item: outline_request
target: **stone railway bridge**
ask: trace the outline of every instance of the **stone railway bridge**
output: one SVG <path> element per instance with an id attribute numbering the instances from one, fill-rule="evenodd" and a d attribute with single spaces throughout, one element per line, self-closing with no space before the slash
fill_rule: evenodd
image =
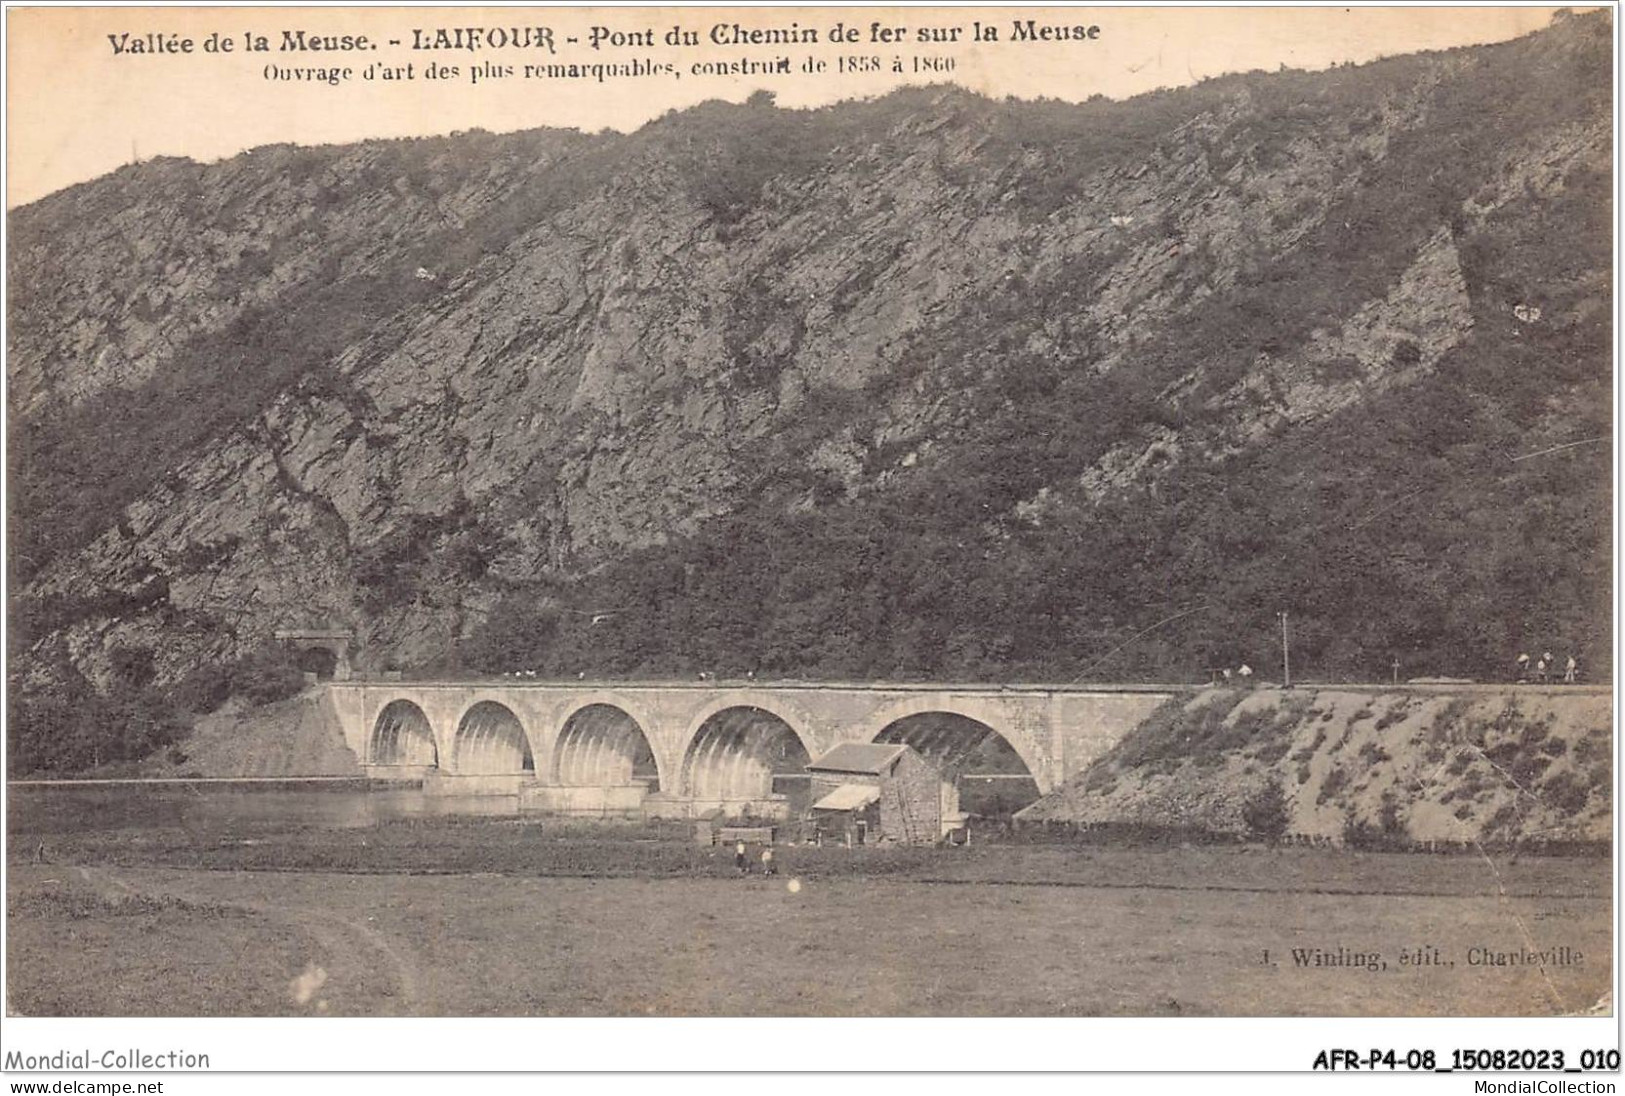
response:
<path id="1" fill-rule="evenodd" d="M 804 765 L 840 742 L 905 742 L 926 756 L 949 782 L 969 772 L 1029 776 L 1043 795 L 1088 765 L 1179 689 L 1172 687 L 1103 687 L 723 682 L 539 682 L 503 681 L 348 681 L 329 684 L 323 698 L 370 777 L 424 779 L 426 788 L 446 794 L 518 795 L 522 806 L 589 813 L 645 811 L 683 816 L 718 807 L 734 812 L 783 802 L 774 781 L 803 776 Z"/>

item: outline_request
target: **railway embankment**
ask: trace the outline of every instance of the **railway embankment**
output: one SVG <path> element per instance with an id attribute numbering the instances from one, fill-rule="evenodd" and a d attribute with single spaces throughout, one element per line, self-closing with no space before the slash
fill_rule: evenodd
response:
<path id="1" fill-rule="evenodd" d="M 1388 690 L 1329 686 L 1291 689 L 1211 689 L 1172 699 L 1081 774 L 1021 813 L 1022 821 L 1137 825 L 1372 844 L 1601 842 L 1611 835 L 1613 760 L 1611 692 L 1595 687 L 1530 687 Z"/>
<path id="2" fill-rule="evenodd" d="M 156 755 L 142 765 L 142 775 L 157 777 L 245 778 L 362 777 L 361 763 L 345 745 L 340 726 L 323 703 L 321 689 L 309 688 L 295 696 L 258 707 L 233 701 L 197 722 L 190 737 L 175 750 Z"/>

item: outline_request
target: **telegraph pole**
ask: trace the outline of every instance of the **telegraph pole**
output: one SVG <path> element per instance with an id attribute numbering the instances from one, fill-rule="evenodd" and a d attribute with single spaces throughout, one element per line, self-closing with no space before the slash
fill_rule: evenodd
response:
<path id="1" fill-rule="evenodd" d="M 1288 624 L 1288 614 L 1286 610 L 1278 611 L 1281 627 L 1282 654 L 1283 660 L 1283 688 L 1291 688 Z"/>

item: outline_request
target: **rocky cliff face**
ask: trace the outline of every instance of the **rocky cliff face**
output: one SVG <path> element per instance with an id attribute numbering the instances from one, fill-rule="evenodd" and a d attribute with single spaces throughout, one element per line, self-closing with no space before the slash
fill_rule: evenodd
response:
<path id="1" fill-rule="evenodd" d="M 1166 611 L 1129 590 L 1040 567 L 1033 553 L 1095 553 L 1117 575 L 1128 557 L 1087 528 L 1110 504 L 1212 494 L 1196 479 L 1254 465 L 1262 483 L 1309 472 L 1292 445 L 1390 430 L 1393 403 L 1438 398 L 1481 404 L 1483 447 L 1567 442 L 1606 419 L 1607 333 L 1608 26 L 1591 16 L 1512 44 L 1311 74 L 1235 77 L 1124 103 L 1000 105 L 945 87 L 804 113 L 710 103 L 623 137 L 548 132 L 256 151 L 216 165 L 152 161 L 44 199 L 11 215 L 14 666 L 25 692 L 78 673 L 106 688 L 118 649 L 151 651 L 158 684 L 261 645 L 276 627 L 323 622 L 355 628 L 366 665 L 445 663 L 517 605 L 532 613 L 488 651 L 563 668 L 566 647 L 619 672 L 685 670 L 703 581 L 788 521 L 810 557 L 781 560 L 793 588 L 757 597 L 740 632 L 705 649 L 764 649 L 775 605 L 808 605 L 863 561 L 822 540 L 855 516 L 924 513 L 945 526 L 913 546 L 916 564 L 1047 590 L 1072 639 L 1118 636 Z M 910 626 L 930 633 L 931 657 L 871 657 L 871 672 L 1021 673 L 1061 665 L 1060 633 L 995 622 L 991 639 L 909 604 L 831 625 L 852 653 Z M 1537 599 L 1543 620 L 1607 632 L 1588 596 L 1606 590 L 1605 470 L 1583 467 L 1574 536 L 1539 549 L 1564 571 Z M 1150 585 L 1225 583 L 1232 564 L 1276 551 L 1265 533 L 1208 532 L 1216 516 L 1184 510 L 1178 520 L 1203 557 L 1134 561 Z M 1393 433 L 1380 459 L 1321 452 L 1340 475 L 1450 458 L 1464 441 Z M 1528 549 L 1509 543 L 1455 585 L 1482 585 Z M 1437 646 L 1482 647 L 1478 618 L 1446 625 Z M 675 567 L 688 577 L 633 596 L 630 579 Z M 609 605 L 640 640 L 585 629 Z M 1344 528 L 1389 497 L 1353 491 Z M 1531 367 L 1546 371 L 1539 393 L 1504 390 Z M 831 668 L 803 649 L 790 670 Z M 1496 641 L 1515 626 L 1492 610 Z M 1013 631 L 1049 636 L 1037 652 Z"/>

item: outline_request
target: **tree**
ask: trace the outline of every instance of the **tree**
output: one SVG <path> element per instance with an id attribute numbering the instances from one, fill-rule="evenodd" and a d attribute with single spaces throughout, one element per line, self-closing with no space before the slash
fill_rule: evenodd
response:
<path id="1" fill-rule="evenodd" d="M 1243 807 L 1242 814 L 1249 833 L 1252 837 L 1272 842 L 1279 840 L 1286 832 L 1290 823 L 1290 817 L 1285 794 L 1279 779 L 1272 779 L 1263 789 L 1247 800 Z"/>

